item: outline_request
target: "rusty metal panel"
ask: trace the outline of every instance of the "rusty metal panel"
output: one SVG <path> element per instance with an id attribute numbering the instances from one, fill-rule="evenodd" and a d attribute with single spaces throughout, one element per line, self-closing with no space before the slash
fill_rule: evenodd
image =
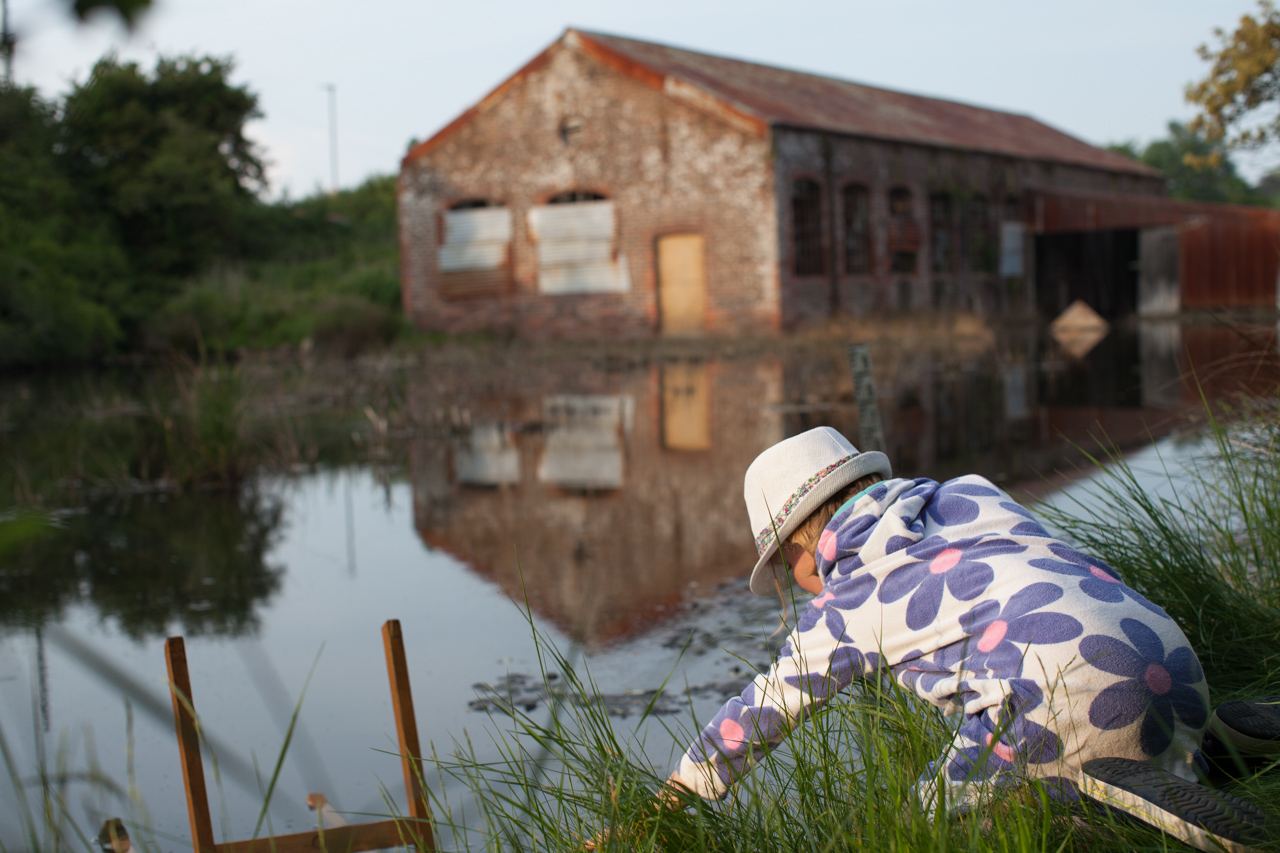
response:
<path id="1" fill-rule="evenodd" d="M 1244 217 L 1196 217 L 1182 224 L 1179 230 L 1180 264 L 1184 307 L 1275 307 L 1277 298 L 1277 274 L 1280 270 L 1280 230 L 1273 224 Z"/>

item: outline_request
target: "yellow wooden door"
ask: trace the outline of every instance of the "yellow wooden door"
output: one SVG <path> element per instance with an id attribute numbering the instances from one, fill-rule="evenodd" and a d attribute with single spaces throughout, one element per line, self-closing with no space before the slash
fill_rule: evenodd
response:
<path id="1" fill-rule="evenodd" d="M 662 333 L 680 335 L 697 334 L 704 331 L 705 297 L 706 282 L 704 248 L 704 237 L 700 234 L 675 234 L 659 237 L 657 243 L 660 322 Z"/>

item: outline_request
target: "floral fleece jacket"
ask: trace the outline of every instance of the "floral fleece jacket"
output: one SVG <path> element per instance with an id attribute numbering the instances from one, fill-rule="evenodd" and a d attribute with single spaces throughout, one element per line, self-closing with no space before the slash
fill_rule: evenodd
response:
<path id="1" fill-rule="evenodd" d="M 1025 510 L 983 477 L 967 476 L 940 484 L 926 479 L 884 481 L 843 506 L 821 535 L 814 559 L 825 590 L 807 604 L 775 663 L 723 707 L 678 763 L 679 778 L 705 798 L 718 798 L 794 725 L 857 678 L 885 674 L 958 720 L 951 747 L 922 773 L 917 793 L 927 802 L 941 784 L 950 808 L 963 808 L 981 789 L 975 782 L 999 786 L 1023 778 L 1040 778 L 1061 797 L 1075 798 L 1082 761 L 1114 755 L 1148 761 L 1188 780 L 1207 719 L 1207 687 L 1200 664 L 1183 633 L 1162 610 L 1122 583 L 1114 569 L 1057 541 Z"/>

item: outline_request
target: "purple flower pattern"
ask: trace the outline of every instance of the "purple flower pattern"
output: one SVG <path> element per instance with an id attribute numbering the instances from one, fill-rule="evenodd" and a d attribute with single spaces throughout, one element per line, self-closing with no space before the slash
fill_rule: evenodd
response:
<path id="1" fill-rule="evenodd" d="M 985 671 L 994 677 L 1007 678 L 1021 675 L 1026 646 L 1060 643 L 1075 639 L 1083 633 L 1084 627 L 1080 621 L 1064 613 L 1050 612 L 1034 612 L 1061 599 L 1064 593 L 1060 586 L 1050 583 L 1034 583 L 1014 594 L 1003 607 L 997 600 L 983 601 L 958 618 L 969 639 L 962 659 L 966 668 L 973 671 Z"/>
<path id="2" fill-rule="evenodd" d="M 920 630 L 937 619 L 945 590 L 960 601 L 969 601 L 982 594 L 994 579 L 994 571 L 986 561 L 994 557 L 1016 554 L 1027 550 L 1025 546 L 1007 539 L 993 538 L 973 538 L 951 541 L 942 536 L 932 536 L 906 548 L 906 553 L 917 561 L 902 566 L 889 573 L 880 588 L 879 597 L 882 602 L 892 603 L 910 594 L 906 615 L 906 625 L 912 630 Z"/>
<path id="3" fill-rule="evenodd" d="M 1126 727 L 1141 719 L 1139 738 L 1142 749 L 1150 757 L 1158 756 L 1170 746 L 1177 718 L 1190 727 L 1203 727 L 1207 719 L 1205 699 L 1195 685 L 1203 681 L 1203 673 L 1197 658 L 1189 646 L 1176 647 L 1166 655 L 1164 645 L 1154 630 L 1135 618 L 1120 619 L 1120 627 L 1131 645 L 1113 636 L 1092 634 L 1082 640 L 1079 647 L 1081 656 L 1095 668 L 1125 678 L 1101 690 L 1089 706 L 1090 724 L 1102 730 L 1113 730 Z"/>
<path id="4" fill-rule="evenodd" d="M 1164 611 L 1124 584 L 1115 570 L 1101 561 L 1091 558 L 1060 543 L 1050 543 L 1047 548 L 1059 559 L 1041 558 L 1028 561 L 1029 565 L 1051 572 L 1080 578 L 1079 587 L 1089 597 L 1102 602 L 1118 603 L 1128 598 L 1153 613 L 1164 618 L 1169 618 Z"/>

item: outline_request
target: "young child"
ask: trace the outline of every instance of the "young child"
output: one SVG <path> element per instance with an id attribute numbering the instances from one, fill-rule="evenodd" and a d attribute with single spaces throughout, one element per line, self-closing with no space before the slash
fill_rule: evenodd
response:
<path id="1" fill-rule="evenodd" d="M 1171 810 L 1130 792 L 1136 774 L 1157 772 L 1162 783 L 1204 792 L 1215 808 L 1253 807 L 1195 785 L 1195 755 L 1209 719 L 1208 690 L 1199 662 L 1181 629 L 1159 608 L 1125 585 L 1113 569 L 1051 537 L 1028 512 L 979 475 L 947 481 L 892 479 L 889 461 L 882 452 L 859 453 L 838 431 L 823 426 L 779 443 L 761 454 L 746 472 L 744 493 L 759 556 L 749 583 L 757 595 L 781 594 L 792 581 L 815 596 L 804 609 L 775 663 L 723 707 L 681 759 L 669 783 L 717 799 L 796 724 L 856 679 L 888 673 L 898 684 L 959 719 L 953 743 L 920 777 L 918 792 L 926 808 L 940 795 L 952 812 L 972 803 L 983 789 L 1038 778 L 1058 797 L 1076 799 L 1082 790 L 1142 816 Z M 1194 842 L 1200 829 L 1184 821 L 1184 837 Z M 1215 831 L 1220 841 L 1233 842 L 1228 829 Z"/>

